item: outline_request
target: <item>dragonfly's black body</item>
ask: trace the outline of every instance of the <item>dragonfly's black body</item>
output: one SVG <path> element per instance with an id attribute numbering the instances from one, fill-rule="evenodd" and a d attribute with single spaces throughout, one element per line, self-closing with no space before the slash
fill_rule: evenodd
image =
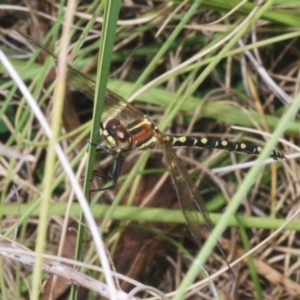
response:
<path id="1" fill-rule="evenodd" d="M 98 145 L 96 150 L 105 150 L 106 152 L 115 156 L 115 161 L 112 172 L 108 175 L 94 170 L 94 175 L 110 179 L 112 180 L 112 184 L 109 188 L 115 185 L 118 179 L 125 155 L 132 150 L 142 150 L 156 148 L 161 148 L 165 158 L 166 165 L 171 175 L 185 219 L 195 240 L 199 245 L 201 237 L 199 223 L 200 225 L 199 211 L 209 231 L 212 231 L 213 226 L 203 200 L 199 191 L 196 187 L 172 148 L 181 146 L 207 148 L 215 148 L 230 151 L 242 152 L 248 154 L 259 154 L 263 148 L 251 144 L 237 143 L 219 139 L 190 137 L 169 135 L 162 134 L 155 125 L 135 107 L 118 95 L 107 89 L 103 111 L 114 114 L 114 118 L 107 122 L 106 127 L 101 124 L 103 136 L 106 142 L 107 146 Z M 93 100 L 95 88 L 95 83 L 92 79 L 75 69 L 70 65 L 68 65 L 68 80 L 69 84 Z M 19 33 L 32 44 L 37 47 L 42 49 L 57 60 L 57 56 L 37 41 L 25 34 Z M 273 150 L 270 156 L 275 159 L 283 159 L 284 155 L 277 151 Z M 218 245 L 225 260 L 225 256 L 220 245 Z"/>
<path id="2" fill-rule="evenodd" d="M 255 155 L 259 155 L 262 150 L 262 147 L 252 144 L 240 143 L 224 140 L 212 138 L 203 137 L 199 138 L 200 137 L 182 136 L 170 136 L 172 147 L 192 147 L 207 148 L 211 148 L 229 151 L 239 152 L 242 153 Z M 272 150 L 270 157 L 276 160 L 285 158 L 282 153 L 275 150 Z"/>

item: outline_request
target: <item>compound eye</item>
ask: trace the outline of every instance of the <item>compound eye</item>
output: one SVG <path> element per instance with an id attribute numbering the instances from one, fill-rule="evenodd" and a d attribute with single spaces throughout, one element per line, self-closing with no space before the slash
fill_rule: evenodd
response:
<path id="1" fill-rule="evenodd" d="M 117 119 L 111 119 L 107 122 L 106 127 L 107 130 L 112 130 L 116 128 L 121 125 L 120 121 Z"/>
<path id="2" fill-rule="evenodd" d="M 118 127 L 115 131 L 115 136 L 118 142 L 123 143 L 125 142 L 129 139 L 129 135 L 127 130 L 123 127 Z"/>
<path id="3" fill-rule="evenodd" d="M 123 126 L 120 126 L 116 128 L 115 133 L 115 138 L 119 147 L 120 148 L 124 150 L 125 150 L 129 149 L 130 145 L 130 136 L 128 132 Z"/>

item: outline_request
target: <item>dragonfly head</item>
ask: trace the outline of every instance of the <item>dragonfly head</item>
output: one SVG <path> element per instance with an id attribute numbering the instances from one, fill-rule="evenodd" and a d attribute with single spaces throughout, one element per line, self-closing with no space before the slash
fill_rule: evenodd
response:
<path id="1" fill-rule="evenodd" d="M 131 137 L 127 129 L 122 125 L 118 119 L 112 119 L 107 122 L 107 123 L 102 133 L 105 140 L 108 145 L 111 149 L 114 149 L 129 150 L 131 146 Z"/>

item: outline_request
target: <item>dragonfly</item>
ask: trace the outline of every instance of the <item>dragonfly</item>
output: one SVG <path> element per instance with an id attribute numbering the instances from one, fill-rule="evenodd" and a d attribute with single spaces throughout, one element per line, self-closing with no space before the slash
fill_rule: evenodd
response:
<path id="1" fill-rule="evenodd" d="M 253 144 L 239 143 L 215 138 L 169 135 L 162 133 L 154 123 L 136 107 L 117 94 L 107 89 L 104 105 L 104 112 L 113 113 L 114 117 L 107 121 L 105 127 L 101 121 L 101 131 L 106 144 L 105 146 L 99 143 L 96 148 L 98 151 L 103 150 L 114 156 L 114 161 L 111 172 L 106 175 L 98 171 L 94 171 L 94 175 L 107 178 L 113 181 L 111 185 L 100 190 L 103 190 L 114 187 L 118 180 L 126 154 L 134 150 L 145 150 L 149 149 L 160 148 L 163 154 L 166 166 L 171 176 L 184 217 L 190 231 L 195 241 L 200 247 L 201 235 L 201 216 L 210 233 L 213 229 L 213 225 L 200 192 L 191 179 L 182 163 L 174 152 L 174 147 L 187 147 L 212 148 L 243 153 L 248 154 L 257 155 L 262 151 L 261 147 Z M 95 90 L 95 81 L 69 64 L 67 65 L 68 71 L 67 78 L 68 84 L 79 91 L 93 101 Z M 18 32 L 22 36 L 34 46 L 42 50 L 52 57 L 57 63 L 58 57 L 54 53 L 32 37 L 24 33 Z M 285 158 L 283 153 L 273 150 L 269 156 L 276 160 L 280 160 Z M 218 242 L 217 245 L 232 274 L 233 274 L 221 245 Z"/>

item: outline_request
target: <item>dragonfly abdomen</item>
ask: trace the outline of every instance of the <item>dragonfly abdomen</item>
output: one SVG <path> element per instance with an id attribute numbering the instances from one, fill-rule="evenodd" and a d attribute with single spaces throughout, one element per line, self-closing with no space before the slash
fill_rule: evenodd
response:
<path id="1" fill-rule="evenodd" d="M 224 140 L 213 138 L 208 138 L 204 137 L 200 138 L 183 136 L 170 136 L 170 140 L 173 147 L 195 147 L 212 149 L 213 148 L 222 150 L 238 152 L 248 154 L 259 155 L 263 149 L 263 147 L 252 144 L 240 143 Z M 282 153 L 275 150 L 273 150 L 269 156 L 276 160 L 280 159 L 284 159 L 286 157 Z"/>

